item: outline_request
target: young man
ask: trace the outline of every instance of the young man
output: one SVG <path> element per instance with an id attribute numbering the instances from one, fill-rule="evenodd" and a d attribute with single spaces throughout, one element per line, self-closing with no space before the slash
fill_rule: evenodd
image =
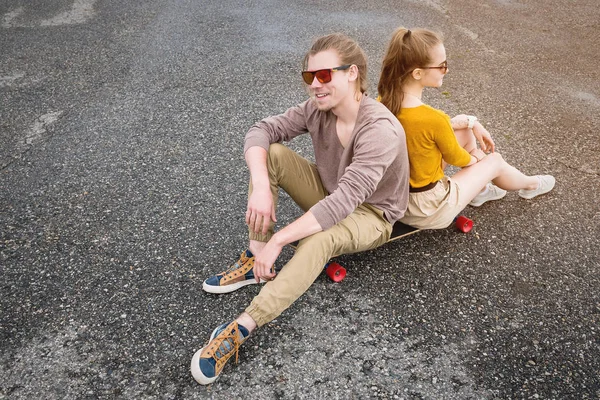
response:
<path id="1" fill-rule="evenodd" d="M 252 331 L 276 318 L 310 287 L 330 258 L 343 254 L 358 252 L 378 247 L 389 239 L 393 223 L 402 217 L 407 206 L 409 166 L 404 132 L 396 117 L 381 104 L 365 95 L 367 70 L 365 55 L 356 42 L 340 33 L 319 38 L 304 58 L 302 75 L 310 94 L 310 99 L 278 116 L 268 118 L 251 127 L 245 138 L 245 158 L 250 171 L 251 183 L 246 219 L 249 230 L 249 248 L 242 253 L 240 259 L 225 271 L 206 280 L 203 289 L 212 293 L 227 293 L 251 283 L 267 282 L 245 311 L 235 320 L 217 327 L 210 336 L 209 343 L 194 355 L 191 364 L 192 375 L 201 384 L 209 384 L 216 380 L 225 365 Z M 301 217 L 277 232 L 273 230 L 279 188 L 284 189 L 305 212 Z M 306 133 L 311 134 L 316 164 L 311 163 L 280 143 Z M 298 240 L 299 244 L 294 255 L 276 276 L 273 266 L 283 247 Z"/>

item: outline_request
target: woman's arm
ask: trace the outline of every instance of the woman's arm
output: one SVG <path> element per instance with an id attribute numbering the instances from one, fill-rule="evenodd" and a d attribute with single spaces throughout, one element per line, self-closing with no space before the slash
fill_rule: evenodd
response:
<path id="1" fill-rule="evenodd" d="M 459 114 L 451 119 L 451 125 L 454 130 L 465 129 L 471 129 L 474 136 L 479 144 L 481 149 L 485 152 L 495 152 L 495 144 L 490 134 L 477 119 L 476 117 L 463 114 Z"/>
<path id="2" fill-rule="evenodd" d="M 469 123 L 469 119 L 467 115 L 463 114 L 460 114 L 450 119 L 453 130 L 456 130 L 468 128 Z"/>

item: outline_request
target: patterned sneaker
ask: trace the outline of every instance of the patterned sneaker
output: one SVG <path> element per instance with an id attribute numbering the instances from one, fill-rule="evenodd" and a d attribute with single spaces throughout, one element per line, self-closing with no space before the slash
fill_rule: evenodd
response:
<path id="1" fill-rule="evenodd" d="M 254 257 L 250 250 L 247 250 L 241 254 L 240 259 L 225 271 L 209 278 L 203 282 L 203 288 L 206 292 L 219 294 L 232 292 L 244 286 L 257 283 L 253 273 Z M 266 282 L 261 279 L 261 283 Z"/>
<path id="2" fill-rule="evenodd" d="M 537 180 L 538 178 L 539 183 L 537 188 L 532 190 L 526 190 L 522 189 L 518 191 L 519 196 L 525 199 L 531 199 L 539 195 L 544 194 L 552 190 L 555 185 L 555 178 L 550 175 L 537 175 Z"/>
<path id="3" fill-rule="evenodd" d="M 207 385 L 213 382 L 217 379 L 228 360 L 235 354 L 237 364 L 239 347 L 247 338 L 249 334 L 248 330 L 243 326 L 234 321 L 232 323 L 221 325 L 214 330 L 211 335 L 208 344 L 194 354 L 191 363 L 191 372 L 195 380 L 202 385 Z"/>
<path id="4" fill-rule="evenodd" d="M 488 201 L 497 200 L 503 198 L 507 193 L 507 191 L 500 188 L 490 183 L 488 183 L 483 191 L 478 194 L 469 204 L 470 206 L 478 207 Z"/>

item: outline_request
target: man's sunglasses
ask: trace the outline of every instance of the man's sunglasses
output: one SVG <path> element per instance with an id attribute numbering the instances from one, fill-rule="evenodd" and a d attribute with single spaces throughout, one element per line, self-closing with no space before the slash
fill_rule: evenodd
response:
<path id="1" fill-rule="evenodd" d="M 445 61 L 439 66 L 421 67 L 418 68 L 423 69 L 440 69 L 442 74 L 446 74 L 448 69 L 448 65 L 447 61 Z"/>
<path id="2" fill-rule="evenodd" d="M 331 82 L 332 78 L 332 73 L 335 71 L 345 70 L 351 67 L 351 64 L 347 65 L 343 65 L 335 68 L 327 69 L 322 69 L 314 71 L 302 71 L 302 76 L 304 81 L 307 85 L 311 85 L 315 78 L 315 76 L 320 83 L 327 83 Z"/>

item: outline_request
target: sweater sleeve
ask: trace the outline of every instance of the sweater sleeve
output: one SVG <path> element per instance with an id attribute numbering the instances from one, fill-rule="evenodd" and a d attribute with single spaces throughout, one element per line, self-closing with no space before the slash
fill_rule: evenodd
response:
<path id="1" fill-rule="evenodd" d="M 297 106 L 290 108 L 282 114 L 266 118 L 260 121 L 251 127 L 245 136 L 244 149 L 244 153 L 251 147 L 258 146 L 263 148 L 268 151 L 270 143 L 279 143 L 292 140 L 296 136 L 307 133 L 307 117 L 310 113 L 307 101 Z"/>
<path id="2" fill-rule="evenodd" d="M 442 155 L 443 160 L 447 163 L 459 167 L 463 167 L 469 164 L 471 160 L 471 156 L 458 142 L 455 135 L 448 115 L 444 114 L 444 119 L 439 121 L 439 128 L 434 130 L 436 134 L 434 139 L 436 144 Z"/>

